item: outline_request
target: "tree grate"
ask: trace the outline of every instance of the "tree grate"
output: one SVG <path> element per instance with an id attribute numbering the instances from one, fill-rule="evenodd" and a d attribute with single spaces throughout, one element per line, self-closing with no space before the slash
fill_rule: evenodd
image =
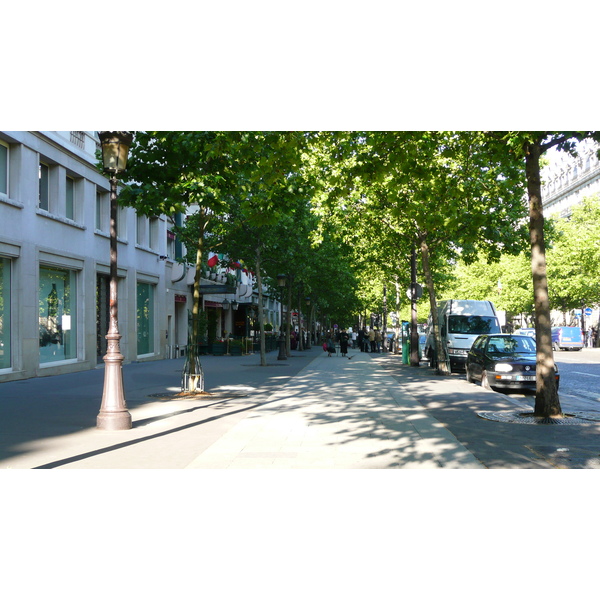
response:
<path id="1" fill-rule="evenodd" d="M 562 417 L 549 417 L 547 418 L 534 416 L 533 412 L 507 411 L 484 411 L 477 413 L 477 416 L 484 419 L 498 422 L 524 424 L 531 425 L 574 425 L 589 424 L 595 421 L 600 421 L 600 412 L 586 412 L 564 413 Z"/>

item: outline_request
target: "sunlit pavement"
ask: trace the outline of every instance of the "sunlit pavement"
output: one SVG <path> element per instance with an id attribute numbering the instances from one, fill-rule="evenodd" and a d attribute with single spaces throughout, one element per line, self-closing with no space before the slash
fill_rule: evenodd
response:
<path id="1" fill-rule="evenodd" d="M 418 403 L 400 391 L 394 379 L 378 366 L 370 354 L 355 352 L 350 360 L 340 356 L 319 356 L 290 382 L 271 396 L 269 403 L 252 412 L 187 466 L 193 468 L 480 468 L 482 464 Z"/>
<path id="2" fill-rule="evenodd" d="M 260 367 L 258 355 L 238 357 L 204 357 L 208 396 L 177 398 L 182 360 L 124 365 L 126 400 L 133 419 L 132 430 L 112 432 L 100 431 L 94 427 L 102 388 L 103 370 L 0 384 L 0 469 L 327 469 L 599 468 L 599 423 L 558 427 L 494 422 L 478 417 L 480 411 L 504 411 L 528 407 L 522 400 L 482 389 L 458 376 L 440 377 L 425 365 L 415 368 L 402 364 L 399 355 L 350 352 L 350 357 L 328 356 L 317 347 L 278 362 L 276 353 L 267 354 L 268 366 Z"/>

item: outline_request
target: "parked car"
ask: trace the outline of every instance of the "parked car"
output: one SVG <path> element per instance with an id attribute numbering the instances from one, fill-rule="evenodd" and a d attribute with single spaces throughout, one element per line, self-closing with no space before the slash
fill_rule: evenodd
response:
<path id="1" fill-rule="evenodd" d="M 584 347 L 584 341 L 581 329 L 578 327 L 553 327 L 551 331 L 552 333 L 552 343 L 554 350 L 569 350 L 573 349 L 579 351 Z"/>
<path id="2" fill-rule="evenodd" d="M 527 335 L 505 334 L 480 335 L 475 341 L 467 356 L 466 369 L 466 377 L 468 382 L 481 381 L 481 386 L 487 389 L 499 388 L 504 389 L 536 389 L 536 344 L 535 339 Z M 559 384 L 559 377 L 558 368 L 555 364 L 557 389 Z"/>
<path id="3" fill-rule="evenodd" d="M 514 332 L 515 335 L 526 335 L 535 338 L 536 334 L 534 328 L 523 328 Z"/>

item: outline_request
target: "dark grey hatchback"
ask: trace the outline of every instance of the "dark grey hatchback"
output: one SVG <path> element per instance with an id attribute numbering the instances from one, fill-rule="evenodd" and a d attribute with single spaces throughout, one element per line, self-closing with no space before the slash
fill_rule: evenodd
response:
<path id="1" fill-rule="evenodd" d="M 468 354 L 466 362 L 466 377 L 468 382 L 481 381 L 482 387 L 487 388 L 516 389 L 523 388 L 536 390 L 536 344 L 535 339 L 526 335 L 499 334 L 480 335 L 473 344 Z M 559 376 L 558 369 L 555 364 L 557 388 L 559 383 Z"/>

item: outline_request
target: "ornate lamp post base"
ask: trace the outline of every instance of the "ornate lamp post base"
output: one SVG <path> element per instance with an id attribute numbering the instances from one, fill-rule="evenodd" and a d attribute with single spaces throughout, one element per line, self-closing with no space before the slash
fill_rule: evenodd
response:
<path id="1" fill-rule="evenodd" d="M 97 419 L 97 428 L 110 431 L 132 429 L 132 418 L 126 406 L 124 392 L 122 370 L 123 356 L 120 352 L 119 341 L 122 335 L 110 333 L 105 336 L 108 341 L 107 348 L 107 353 L 104 358 L 105 366 L 104 389 L 102 403 Z"/>

